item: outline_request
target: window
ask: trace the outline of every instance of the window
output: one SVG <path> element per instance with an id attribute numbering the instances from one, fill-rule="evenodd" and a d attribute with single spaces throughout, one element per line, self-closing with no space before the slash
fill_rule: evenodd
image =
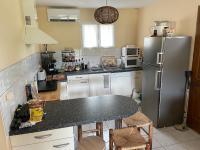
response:
<path id="1" fill-rule="evenodd" d="M 83 47 L 86 48 L 95 48 L 100 47 L 105 48 L 114 47 L 114 26 L 112 25 L 101 25 L 90 24 L 86 25 L 83 25 L 82 27 Z"/>
<path id="2" fill-rule="evenodd" d="M 89 48 L 98 47 L 98 38 L 97 33 L 98 35 L 97 30 L 97 26 L 95 25 L 83 25 L 83 30 L 82 28 L 83 32 L 83 44 L 84 48 Z"/>

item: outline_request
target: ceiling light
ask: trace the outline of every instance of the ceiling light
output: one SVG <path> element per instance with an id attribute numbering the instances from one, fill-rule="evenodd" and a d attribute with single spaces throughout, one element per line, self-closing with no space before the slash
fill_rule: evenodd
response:
<path id="1" fill-rule="evenodd" d="M 106 6 L 101 7 L 96 9 L 94 15 L 96 21 L 102 24 L 111 24 L 117 21 L 119 17 L 119 13 L 117 9 L 111 6 L 107 6 L 107 0 L 106 1 Z"/>

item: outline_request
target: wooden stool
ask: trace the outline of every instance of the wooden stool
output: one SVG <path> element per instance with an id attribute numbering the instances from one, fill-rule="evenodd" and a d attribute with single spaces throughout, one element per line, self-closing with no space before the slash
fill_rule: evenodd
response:
<path id="1" fill-rule="evenodd" d="M 137 128 L 132 127 L 128 127 L 126 128 L 118 129 L 112 130 L 114 129 L 110 129 L 109 134 L 109 140 L 110 138 L 109 145 L 109 150 L 113 150 L 113 145 L 115 146 L 116 150 L 132 150 L 141 149 L 145 148 L 146 150 L 150 150 L 150 145 L 145 141 L 144 137 L 142 137 L 140 133 L 137 129 Z"/>
<path id="2" fill-rule="evenodd" d="M 153 128 L 153 124 L 151 120 L 146 116 L 142 113 L 141 112 L 137 112 L 137 113 L 127 118 L 123 119 L 124 123 L 129 127 L 137 127 L 140 132 L 140 128 L 141 129 L 148 135 L 148 142 L 150 146 L 151 150 L 152 148 L 152 144 Z M 145 127 L 148 127 L 148 131 L 146 131 Z"/>
<path id="3" fill-rule="evenodd" d="M 106 146 L 105 148 L 105 143 L 103 139 L 103 123 L 96 123 L 96 129 L 84 131 L 82 131 L 82 126 L 78 126 L 78 142 L 79 140 L 77 148 L 79 150 L 105 150 Z M 84 138 L 82 137 L 82 133 L 94 133 L 95 131 L 96 135 L 97 136 L 89 136 Z"/>

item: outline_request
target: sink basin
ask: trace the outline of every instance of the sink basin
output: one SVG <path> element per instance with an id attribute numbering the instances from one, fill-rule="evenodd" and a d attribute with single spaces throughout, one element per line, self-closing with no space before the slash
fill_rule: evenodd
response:
<path id="1" fill-rule="evenodd" d="M 90 70 L 94 72 L 104 71 L 103 70 L 103 68 L 99 67 L 92 67 Z"/>
<path id="2" fill-rule="evenodd" d="M 112 68 L 105 68 L 102 70 L 107 71 L 119 71 L 123 69 L 118 67 L 114 67 Z"/>

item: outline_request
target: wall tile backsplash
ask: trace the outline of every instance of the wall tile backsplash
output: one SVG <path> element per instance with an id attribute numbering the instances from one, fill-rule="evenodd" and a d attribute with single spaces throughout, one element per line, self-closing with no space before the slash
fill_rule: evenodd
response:
<path id="1" fill-rule="evenodd" d="M 104 49 L 98 48 L 95 48 L 91 49 L 84 49 L 80 50 L 76 49 L 75 52 L 76 58 L 78 59 L 83 57 L 85 61 L 90 63 L 90 66 L 95 66 L 100 64 L 101 57 L 104 56 L 115 56 L 116 58 L 120 58 L 121 56 L 121 49 L 115 48 L 110 48 Z M 55 58 L 57 62 L 56 64 L 56 68 L 61 68 L 62 64 L 62 59 L 61 52 L 63 51 L 56 51 L 55 55 L 54 53 L 54 58 Z"/>
<path id="2" fill-rule="evenodd" d="M 40 60 L 40 55 L 41 54 L 37 53 L 27 57 L 21 61 L 1 71 L 0 72 L 0 109 L 2 116 L 5 129 L 7 135 L 8 135 L 10 124 L 12 120 L 14 113 L 15 110 L 18 105 L 18 104 L 22 104 L 26 101 L 25 88 L 25 84 L 30 83 L 33 81 L 39 68 Z"/>

